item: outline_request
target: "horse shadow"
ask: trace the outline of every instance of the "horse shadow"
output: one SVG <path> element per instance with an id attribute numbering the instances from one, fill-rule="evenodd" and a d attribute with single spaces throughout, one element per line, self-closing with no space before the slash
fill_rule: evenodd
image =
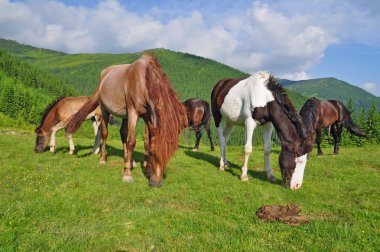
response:
<path id="1" fill-rule="evenodd" d="M 76 145 L 75 148 L 75 152 L 77 157 L 79 158 L 83 158 L 94 155 L 93 152 L 93 146 L 91 145 Z M 123 158 L 124 156 L 124 152 L 123 150 L 109 145 L 109 146 L 106 147 L 107 154 L 107 158 L 115 156 L 118 157 Z M 132 155 L 133 159 L 137 162 L 141 162 L 142 163 L 144 159 L 144 153 L 142 152 L 136 151 L 134 150 Z M 69 148 L 67 147 L 60 147 L 56 149 L 56 153 L 57 152 L 69 153 Z M 77 153 L 81 152 L 85 152 L 87 150 L 88 152 L 78 155 Z M 100 154 L 100 153 L 96 155 L 97 156 L 101 155 Z"/>
<path id="2" fill-rule="evenodd" d="M 189 157 L 205 161 L 212 165 L 218 169 L 219 169 L 219 164 L 220 160 L 216 157 L 202 152 L 196 152 L 192 151 L 192 148 L 184 147 L 186 150 L 184 151 L 185 155 L 189 156 Z M 267 178 L 266 174 L 264 171 L 260 171 L 248 170 L 248 174 L 252 177 L 263 181 L 272 183 L 278 185 L 283 185 L 282 180 L 276 178 L 276 182 L 270 182 Z M 229 162 L 229 168 L 225 169 L 225 172 L 227 172 L 231 174 L 231 175 L 240 179 L 241 170 L 240 166 L 234 163 Z"/>

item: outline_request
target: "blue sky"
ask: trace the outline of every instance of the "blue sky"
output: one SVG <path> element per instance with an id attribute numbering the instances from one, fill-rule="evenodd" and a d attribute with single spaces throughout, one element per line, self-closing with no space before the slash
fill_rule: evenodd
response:
<path id="1" fill-rule="evenodd" d="M 232 1 L 222 0 L 205 0 L 185 1 L 163 0 L 159 1 L 123 0 L 0 0 L 0 37 L 32 45 L 70 53 L 93 53 L 97 52 L 120 53 L 134 52 L 152 48 L 162 47 L 176 51 L 186 52 L 213 59 L 249 73 L 259 70 L 268 70 L 278 77 L 296 80 L 312 78 L 335 77 L 367 90 L 375 95 L 380 96 L 380 38 L 380 0 L 311 0 L 307 1 L 291 0 L 273 0 L 259 1 L 237 0 Z"/>

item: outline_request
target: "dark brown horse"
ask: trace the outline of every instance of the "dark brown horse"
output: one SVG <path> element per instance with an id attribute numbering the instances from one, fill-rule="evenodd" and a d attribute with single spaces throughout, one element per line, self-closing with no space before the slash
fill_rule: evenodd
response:
<path id="1" fill-rule="evenodd" d="M 106 163 L 106 141 L 108 133 L 107 127 L 108 123 L 108 116 L 110 113 L 123 119 L 120 133 L 124 151 L 124 171 L 123 182 L 132 182 L 131 170 L 132 164 L 132 155 L 136 142 L 135 134 L 136 126 L 139 116 L 145 121 L 145 137 L 144 141 L 145 155 L 143 166 L 145 174 L 148 178 L 151 186 L 161 186 L 166 166 L 169 160 L 174 153 L 178 146 L 179 136 L 181 130 L 187 126 L 187 118 L 185 109 L 160 66 L 156 58 L 148 54 L 144 54 L 143 56 L 131 64 L 118 65 L 110 66 L 102 71 L 100 77 L 99 85 L 89 101 L 72 118 L 67 125 L 69 133 L 75 131 L 80 125 L 85 118 L 87 113 L 100 104 L 103 116 L 102 125 L 102 135 L 103 143 L 100 163 Z"/>
<path id="2" fill-rule="evenodd" d="M 210 126 L 210 107 L 207 101 L 202 100 L 194 98 L 190 98 L 183 103 L 186 108 L 188 119 L 188 126 L 194 130 L 196 134 L 196 141 L 194 146 L 193 151 L 199 151 L 199 143 L 202 136 L 204 130 L 206 130 L 207 134 L 209 138 L 211 147 L 211 151 L 214 151 L 214 145 L 212 140 L 212 136 Z"/>
<path id="3" fill-rule="evenodd" d="M 365 133 L 359 128 L 353 122 L 349 111 L 342 102 L 335 100 L 320 100 L 314 97 L 307 100 L 302 108 L 300 112 L 303 122 L 307 128 L 309 134 L 314 134 L 316 131 L 316 140 L 318 151 L 318 156 L 323 154 L 320 146 L 321 142 L 321 129 L 332 126 L 330 130 L 332 135 L 334 139 L 334 155 L 338 154 L 339 150 L 339 145 L 341 137 L 343 126 L 345 126 L 350 133 L 360 137 L 367 137 L 367 134 Z"/>
<path id="4" fill-rule="evenodd" d="M 228 163 L 226 159 L 226 145 L 230 135 L 235 125 L 240 125 L 245 126 L 246 131 L 244 151 L 244 163 L 242 169 L 241 181 L 248 180 L 247 172 L 248 159 L 252 151 L 252 140 L 253 132 L 256 126 L 262 125 L 263 129 L 264 151 L 264 168 L 267 174 L 268 180 L 274 180 L 270 164 L 271 133 L 274 126 L 280 139 L 282 149 L 279 157 L 279 161 L 282 177 L 286 186 L 292 189 L 299 189 L 302 184 L 304 172 L 307 160 L 306 155 L 312 148 L 312 144 L 309 140 L 311 137 L 306 134 L 306 131 L 301 119 L 294 107 L 286 92 L 273 76 L 266 72 L 258 72 L 245 79 L 224 79 L 219 81 L 215 86 L 211 95 L 211 106 L 216 128 L 218 132 L 220 145 L 221 149 L 220 170 L 224 170 Z M 224 130 L 222 124 L 223 119 L 225 122 Z"/>

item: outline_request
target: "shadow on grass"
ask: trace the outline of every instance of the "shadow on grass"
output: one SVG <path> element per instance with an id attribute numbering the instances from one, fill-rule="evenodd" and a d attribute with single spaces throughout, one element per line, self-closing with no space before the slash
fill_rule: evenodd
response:
<path id="1" fill-rule="evenodd" d="M 92 150 L 93 146 L 91 145 L 76 145 L 75 148 L 75 153 L 82 152 L 83 150 L 83 152 L 87 150 L 89 152 L 78 155 L 76 156 L 79 158 L 84 158 L 89 156 L 94 155 Z M 124 155 L 123 149 L 119 149 L 109 145 L 106 148 L 107 153 L 107 157 L 115 156 L 120 158 L 123 159 Z M 132 157 L 133 155 L 133 159 L 137 162 L 141 162 L 142 163 L 144 159 L 144 152 L 134 151 Z M 69 153 L 69 148 L 67 147 L 60 147 L 56 149 L 57 154 L 58 152 Z"/>
<path id="2" fill-rule="evenodd" d="M 185 155 L 189 156 L 189 157 L 205 161 L 215 167 L 215 169 L 219 169 L 219 158 L 216 157 L 202 152 L 195 152 L 190 150 L 193 148 L 184 147 L 185 151 L 184 150 Z M 275 182 L 270 182 L 267 178 L 266 174 L 264 171 L 260 171 L 248 170 L 248 174 L 252 177 L 260 180 L 272 183 L 277 185 L 281 185 L 282 187 L 282 180 L 278 179 L 277 178 Z M 237 164 L 229 162 L 229 168 L 225 169 L 225 172 L 227 172 L 240 179 L 241 169 Z"/>

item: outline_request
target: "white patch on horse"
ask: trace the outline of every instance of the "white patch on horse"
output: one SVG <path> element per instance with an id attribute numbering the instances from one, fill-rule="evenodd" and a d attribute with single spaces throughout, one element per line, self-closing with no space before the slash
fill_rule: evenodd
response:
<path id="1" fill-rule="evenodd" d="M 253 110 L 257 107 L 264 107 L 270 102 L 274 100 L 273 94 L 266 86 L 266 82 L 269 78 L 270 74 L 266 72 L 259 72 L 254 74 L 246 79 L 242 80 L 230 89 L 228 93 L 225 97 L 222 105 L 220 111 L 224 119 L 228 120 L 237 124 L 244 125 L 246 118 L 250 118 Z"/>
<path id="2" fill-rule="evenodd" d="M 300 188 L 301 188 L 303 180 L 304 170 L 306 165 L 307 159 L 307 154 L 304 155 L 296 158 L 295 157 L 296 166 L 290 182 L 290 187 L 292 190 L 296 190 Z"/>

